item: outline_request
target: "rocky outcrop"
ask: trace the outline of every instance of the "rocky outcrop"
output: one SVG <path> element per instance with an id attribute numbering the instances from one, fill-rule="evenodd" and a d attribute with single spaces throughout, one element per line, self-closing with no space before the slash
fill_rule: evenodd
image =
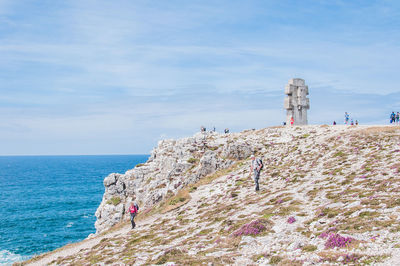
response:
<path id="1" fill-rule="evenodd" d="M 104 231 L 125 218 L 125 211 L 128 207 L 130 202 L 134 200 L 139 203 L 142 209 L 148 208 L 159 202 L 167 196 L 173 195 L 180 189 L 189 184 L 195 183 L 201 178 L 218 170 L 226 168 L 232 165 L 235 161 L 247 158 L 257 149 L 257 142 L 247 142 L 237 136 L 240 134 L 220 134 L 213 132 L 208 132 L 204 133 L 199 133 L 191 137 L 178 140 L 164 140 L 159 142 L 157 147 L 152 151 L 149 159 L 146 163 L 139 165 L 123 174 L 118 174 L 112 173 L 104 179 L 105 192 L 102 201 L 95 214 L 97 218 L 95 225 L 97 233 Z"/>

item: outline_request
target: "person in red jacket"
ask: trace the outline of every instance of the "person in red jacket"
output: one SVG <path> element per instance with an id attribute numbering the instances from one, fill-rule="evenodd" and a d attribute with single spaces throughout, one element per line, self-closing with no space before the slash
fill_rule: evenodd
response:
<path id="1" fill-rule="evenodd" d="M 133 202 L 131 202 L 131 204 L 127 212 L 127 213 L 129 212 L 131 217 L 130 220 L 131 220 L 132 228 L 133 229 L 135 228 L 135 224 L 134 219 L 137 213 L 138 213 L 138 209 L 139 209 L 138 205 Z"/>

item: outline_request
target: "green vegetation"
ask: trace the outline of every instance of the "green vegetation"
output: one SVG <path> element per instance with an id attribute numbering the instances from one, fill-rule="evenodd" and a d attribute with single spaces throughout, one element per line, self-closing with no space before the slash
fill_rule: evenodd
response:
<path id="1" fill-rule="evenodd" d="M 275 265 L 282 261 L 282 257 L 278 256 L 272 256 L 270 260 L 270 264 Z"/>
<path id="2" fill-rule="evenodd" d="M 189 163 L 194 164 L 198 162 L 200 160 L 196 158 L 190 158 L 186 161 Z"/>
<path id="3" fill-rule="evenodd" d="M 174 198 L 169 201 L 169 205 L 175 205 L 179 203 L 179 202 L 183 202 L 187 199 L 183 197 L 176 197 L 178 198 Z"/>
<path id="4" fill-rule="evenodd" d="M 342 151 L 338 151 L 340 152 L 336 152 L 333 156 L 334 157 L 343 157 L 347 155 Z"/>
<path id="5" fill-rule="evenodd" d="M 121 198 L 116 196 L 114 196 L 105 203 L 116 206 L 117 205 L 121 202 Z"/>

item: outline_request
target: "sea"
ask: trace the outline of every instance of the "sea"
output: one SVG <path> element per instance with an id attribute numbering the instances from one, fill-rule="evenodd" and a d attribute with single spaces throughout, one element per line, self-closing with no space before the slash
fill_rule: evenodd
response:
<path id="1" fill-rule="evenodd" d="M 32 256 L 56 249 L 70 243 L 79 242 L 95 231 L 94 225 L 96 218 L 94 214 L 102 199 L 104 191 L 103 180 L 109 173 L 124 173 L 136 165 L 148 161 L 149 155 L 95 155 L 91 156 L 0 156 L 0 265 L 11 265 L 12 263 L 28 259 Z"/>

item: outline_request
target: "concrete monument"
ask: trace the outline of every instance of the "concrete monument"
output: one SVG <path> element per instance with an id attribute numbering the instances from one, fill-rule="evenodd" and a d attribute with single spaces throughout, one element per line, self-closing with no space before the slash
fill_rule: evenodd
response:
<path id="1" fill-rule="evenodd" d="M 307 97 L 308 93 L 308 86 L 305 85 L 305 81 L 299 78 L 289 79 L 289 83 L 285 87 L 285 92 L 286 96 L 284 100 L 284 107 L 287 111 L 287 115 L 286 122 L 287 125 L 307 125 L 308 123 L 307 115 L 307 111 L 310 107 L 309 100 Z"/>

